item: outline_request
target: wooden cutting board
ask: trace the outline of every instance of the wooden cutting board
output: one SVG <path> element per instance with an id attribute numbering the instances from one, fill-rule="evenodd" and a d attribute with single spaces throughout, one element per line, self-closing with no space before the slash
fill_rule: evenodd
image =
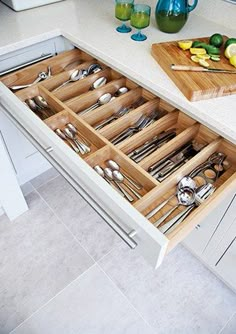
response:
<path id="1" fill-rule="evenodd" d="M 184 51 L 178 47 L 177 41 L 171 41 L 173 42 L 156 43 L 152 45 L 152 55 L 158 63 L 173 81 L 185 96 L 191 101 L 195 101 L 230 95 L 236 93 L 236 74 L 215 73 L 203 72 L 175 71 L 170 68 L 171 64 L 182 65 L 199 66 L 199 64 L 193 62 L 190 58 L 191 55 L 189 50 Z M 207 60 L 211 68 L 220 68 L 234 70 L 235 68 L 231 65 L 229 63 L 228 59 L 223 56 L 223 49 L 220 62 L 215 62 L 211 60 Z M 208 38 L 200 38 L 196 40 L 208 42 Z"/>

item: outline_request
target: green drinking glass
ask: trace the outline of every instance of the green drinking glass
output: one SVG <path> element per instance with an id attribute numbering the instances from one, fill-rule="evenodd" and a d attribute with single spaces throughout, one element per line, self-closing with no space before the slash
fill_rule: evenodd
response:
<path id="1" fill-rule="evenodd" d="M 116 0 L 115 11 L 115 17 L 121 21 L 125 22 L 126 21 L 130 20 L 132 10 L 133 6 L 134 0 Z M 122 25 L 116 28 L 117 31 L 121 33 L 127 33 L 133 30 L 124 23 Z"/>
<path id="2" fill-rule="evenodd" d="M 151 7 L 147 5 L 141 4 L 136 4 L 138 5 L 134 5 L 132 10 L 130 22 L 132 27 L 134 27 L 139 30 L 138 31 L 138 32 L 132 35 L 131 36 L 132 39 L 136 41 L 143 41 L 147 39 L 147 36 L 142 33 L 141 34 L 141 29 L 143 29 L 149 26 L 150 22 Z"/>

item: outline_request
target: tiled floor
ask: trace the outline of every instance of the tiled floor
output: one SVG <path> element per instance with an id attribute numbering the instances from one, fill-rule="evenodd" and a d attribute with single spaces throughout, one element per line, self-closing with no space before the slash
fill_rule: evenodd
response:
<path id="1" fill-rule="evenodd" d="M 0 216 L 0 334 L 12 333 L 19 334 L 144 334 L 236 334 L 236 295 L 231 291 L 186 250 L 180 246 L 170 254 L 159 270 L 155 271 L 140 257 L 121 242 L 116 235 L 67 183 L 56 171 L 51 170 L 23 187 L 30 210 L 12 223 L 4 216 Z"/>

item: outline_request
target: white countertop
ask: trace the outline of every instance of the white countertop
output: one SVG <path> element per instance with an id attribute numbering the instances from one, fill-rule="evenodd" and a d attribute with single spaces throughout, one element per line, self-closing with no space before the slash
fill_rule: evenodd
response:
<path id="1" fill-rule="evenodd" d="M 187 39 L 208 36 L 217 32 L 236 38 L 236 31 L 219 25 L 193 13 L 190 14 L 188 22 L 178 34 L 166 34 L 157 30 L 153 14 L 151 25 L 145 31 L 148 38 L 145 42 L 135 42 L 130 39 L 130 34 L 118 34 L 115 29 L 119 22 L 114 17 L 114 2 L 110 0 L 67 0 L 62 2 L 17 13 L 13 11 L 3 4 L 0 4 L 0 20 L 1 24 L 0 37 L 0 55 L 6 54 L 17 49 L 60 35 L 64 36 L 69 39 L 79 47 L 87 51 L 126 75 L 169 102 L 236 144 L 236 95 L 229 96 L 194 102 L 189 102 L 151 56 L 150 52 L 152 43 L 182 39 Z M 153 0 L 146 0 L 145 3 L 154 4 Z M 232 5 L 232 11 L 236 7 Z M 154 14 L 154 5 L 152 8 Z"/>

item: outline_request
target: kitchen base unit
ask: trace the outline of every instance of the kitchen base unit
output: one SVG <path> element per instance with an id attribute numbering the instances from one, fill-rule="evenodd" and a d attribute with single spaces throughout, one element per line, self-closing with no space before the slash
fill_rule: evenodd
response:
<path id="1" fill-rule="evenodd" d="M 155 267 L 159 266 L 166 255 L 198 226 L 210 221 L 214 223 L 217 219 L 216 210 L 226 211 L 236 191 L 236 146 L 165 101 L 122 74 L 114 70 L 112 66 L 77 48 L 75 48 L 2 76 L 0 86 L 0 106 L 2 111 L 47 160 L 55 167 L 107 222 L 131 248 L 138 251 Z M 184 176 L 192 175 L 194 185 L 180 186 L 180 181 L 185 181 Z M 19 87 L 33 82 L 44 72 L 44 78 L 27 87 Z"/>

